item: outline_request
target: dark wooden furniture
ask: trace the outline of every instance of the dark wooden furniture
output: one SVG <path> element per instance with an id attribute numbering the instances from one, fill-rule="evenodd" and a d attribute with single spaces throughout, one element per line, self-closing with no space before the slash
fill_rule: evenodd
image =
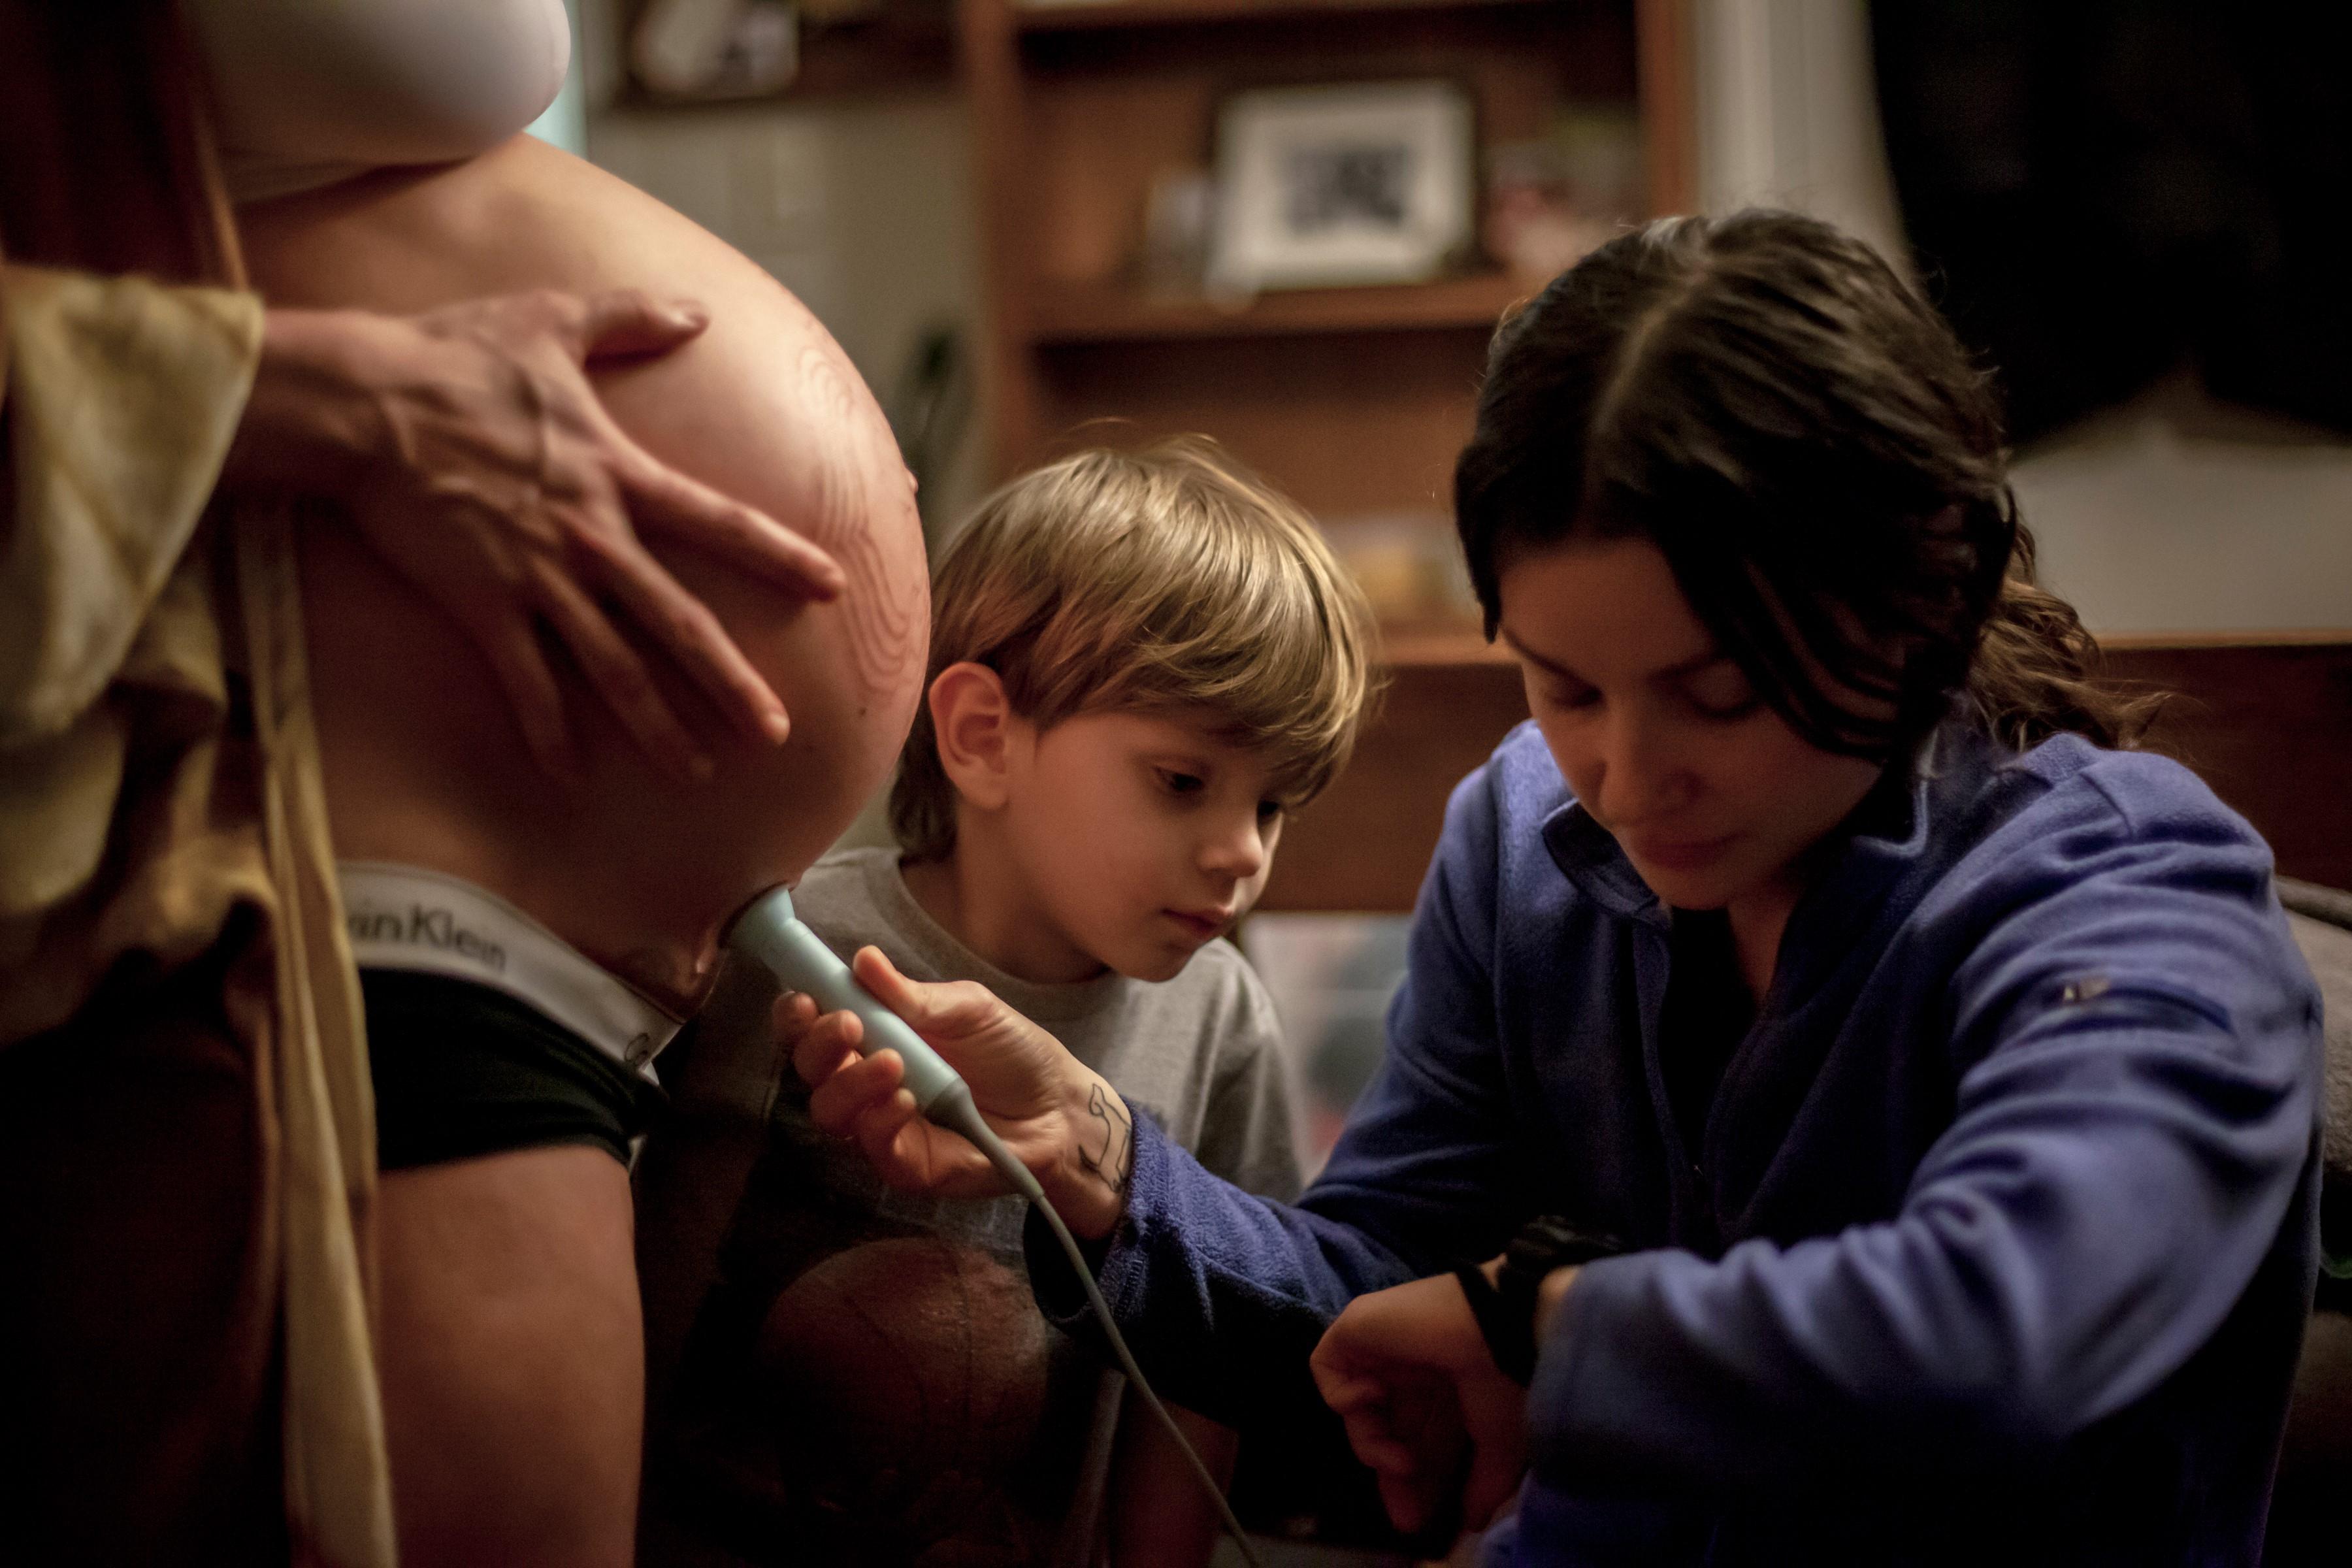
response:
<path id="1" fill-rule="evenodd" d="M 2144 681 L 2177 694 L 2158 721 L 2150 745 L 2185 762 L 2269 840 L 2283 874 L 2336 888 L 2352 889 L 2352 632 L 2311 637 L 2179 641 L 2116 639 L 2109 647 L 2108 667 L 2120 679 Z"/>
<path id="2" fill-rule="evenodd" d="M 1639 113 L 1649 210 L 1685 210 L 1695 187 L 1687 0 L 1127 0 L 1115 4 L 1018 5 L 1010 0 L 957 0 L 958 47 L 978 155 L 986 299 L 983 353 L 993 470 L 1007 475 L 1088 439 L 1126 444 L 1184 431 L 1214 436 L 1322 517 L 1438 508 L 1468 421 L 1486 342 L 1497 318 L 1529 285 L 1491 269 L 1417 286 L 1268 293 L 1241 310 L 1150 296 L 1134 280 L 1149 189 L 1161 171 L 1208 163 L 1216 101 L 1234 88 L 1273 83 L 1444 76 L 1466 83 L 1474 94 L 1482 146 L 1540 134 L 1563 105 L 1632 105 Z"/>
<path id="3" fill-rule="evenodd" d="M 1366 514 L 1422 512 L 1442 527 L 1453 462 L 1467 430 L 1486 343 L 1496 320 L 1531 286 L 1491 268 L 1415 286 L 1267 292 L 1243 309 L 1150 294 L 1135 279 L 1149 188 L 1162 170 L 1209 163 L 1216 101 L 1234 89 L 1271 83 L 1447 76 L 1471 88 L 1482 147 L 1540 134 L 1563 105 L 1632 106 L 1641 127 L 1645 205 L 1652 214 L 1689 209 L 1696 186 L 1689 0 L 1135 0 L 1068 5 L 956 0 L 959 60 L 977 150 L 986 309 L 982 343 L 992 468 L 1002 477 L 1088 441 L 1125 445 L 1180 432 L 1213 436 L 1328 522 Z M 1382 717 L 1344 780 L 1297 826 L 1267 907 L 1378 910 L 1407 907 L 1433 841 L 1445 792 L 1522 713 L 1515 674 L 1467 632 L 1389 639 L 1391 688 Z"/>

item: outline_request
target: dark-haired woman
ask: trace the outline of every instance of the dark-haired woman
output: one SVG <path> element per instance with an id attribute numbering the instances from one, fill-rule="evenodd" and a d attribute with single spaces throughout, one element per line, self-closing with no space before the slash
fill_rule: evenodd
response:
<path id="1" fill-rule="evenodd" d="M 1139 1117 L 1124 1161 L 1085 1136 L 1091 1076 L 981 995 L 906 984 L 868 955 L 862 971 L 970 1071 L 977 1093 L 1100 1257 L 1100 1283 L 1169 1397 L 1245 1426 L 1319 1384 L 1402 1523 L 1423 1523 L 1461 1500 L 1474 1524 L 1517 1487 L 1517 1519 L 1489 1534 L 1489 1562 L 2253 1563 L 2315 1258 L 2317 1002 L 2273 896 L 2267 847 L 2180 766 L 2129 749 L 2142 715 L 2090 679 L 2094 647 L 2066 606 L 2032 585 L 1990 390 L 1941 320 L 1864 246 L 1811 219 L 1757 213 L 1660 223 L 1613 242 L 1553 284 L 1499 333 L 1457 484 L 1458 525 L 1489 624 L 1520 661 L 1534 719 L 1456 791 L 1420 903 L 1387 1060 L 1318 1182 L 1295 1208 L 1255 1200 L 1209 1178 Z M 892 1180 L 955 1191 L 982 1181 L 965 1145 L 909 1116 L 892 1057 L 846 1057 L 847 1024 L 782 1011 L 823 1123 L 857 1135 Z M 1040 1299 L 1080 1331 L 1075 1280 L 1033 1244 Z"/>

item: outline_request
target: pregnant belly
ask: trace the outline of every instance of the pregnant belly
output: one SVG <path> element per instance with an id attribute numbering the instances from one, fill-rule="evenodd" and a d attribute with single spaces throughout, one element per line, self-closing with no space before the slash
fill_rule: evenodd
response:
<path id="1" fill-rule="evenodd" d="M 839 603 L 816 606 L 678 548 L 661 557 L 712 609 L 788 705 L 795 726 L 790 745 L 703 787 L 690 808 L 591 788 L 548 810 L 485 665 L 341 528 L 307 527 L 301 537 L 305 607 L 331 823 L 339 853 L 440 864 L 436 847 L 470 834 L 534 843 L 545 862 L 615 864 L 603 904 L 656 903 L 679 886 L 740 874 L 742 895 L 800 870 L 842 828 L 898 751 L 919 686 L 929 620 L 923 547 L 908 482 L 884 420 L 843 353 L 804 308 L 746 258 L 656 201 L 560 152 L 521 138 L 479 158 L 438 171 L 387 173 L 243 211 L 239 216 L 254 281 L 273 305 L 411 312 L 496 292 L 635 287 L 706 305 L 711 328 L 674 355 L 598 372 L 599 389 L 621 426 L 656 457 L 817 540 L 845 566 L 850 585 Z M 385 1405 L 404 1561 L 622 1564 L 629 1561 L 643 1365 L 625 1172 L 600 1151 L 546 1147 L 391 1173 L 379 1189 Z M 611 961 L 517 886 L 498 888 L 604 963 Z"/>
<path id="2" fill-rule="evenodd" d="M 886 421 L 845 354 L 801 302 L 742 255 L 668 207 L 588 163 L 525 136 L 480 157 L 433 171 L 391 171 L 239 212 L 253 282 L 274 305 L 414 312 L 482 295 L 547 288 L 583 293 L 625 287 L 701 302 L 712 318 L 707 332 L 674 354 L 598 368 L 598 389 L 621 426 L 655 456 L 816 540 L 845 567 L 849 588 L 838 604 L 813 606 L 687 551 L 654 544 L 687 585 L 706 600 L 792 710 L 799 757 L 818 759 L 862 796 L 895 757 L 919 689 L 928 631 L 927 569 L 911 488 Z M 384 667 L 386 580 L 340 542 L 305 542 L 305 585 L 331 804 L 351 795 L 360 756 L 371 769 L 391 763 L 390 749 L 435 745 L 435 736 L 387 730 L 387 712 L 452 724 L 451 696 L 487 708 L 498 700 L 478 671 Z M 802 863 L 847 822 L 833 800 L 814 801 L 805 763 L 759 812 L 756 790 L 744 798 L 745 812 L 773 822 L 788 805 L 819 842 L 778 852 Z"/>

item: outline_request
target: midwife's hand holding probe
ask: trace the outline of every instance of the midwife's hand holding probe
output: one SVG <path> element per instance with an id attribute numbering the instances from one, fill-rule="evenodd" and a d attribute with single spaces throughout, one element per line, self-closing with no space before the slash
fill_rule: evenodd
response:
<path id="1" fill-rule="evenodd" d="M 1132 1120 L 1111 1086 L 1045 1032 L 975 983 L 922 984 L 908 981 L 877 948 L 861 949 L 848 973 L 792 914 L 789 893 L 777 889 L 758 901 L 739 921 L 732 943 L 757 957 L 787 984 L 804 984 L 838 1009 L 820 1016 L 810 995 L 787 993 L 775 1010 L 779 1035 L 793 1050 L 796 1068 L 812 1086 L 811 1117 L 822 1130 L 856 1139 L 887 1182 L 902 1189 L 949 1196 L 979 1196 L 1019 1189 L 1045 1221 L 1076 1274 L 1115 1361 L 1184 1458 L 1247 1564 L 1261 1563 L 1218 1479 L 1192 1446 L 1176 1416 L 1152 1390 L 1090 1272 L 1078 1238 L 1101 1239 L 1118 1223 L 1133 1166 Z M 898 1047 L 874 1044 L 870 1058 L 857 1054 L 870 1025 L 881 1042 L 900 1036 Z M 903 1050 L 914 1058 L 911 1089 Z"/>
<path id="2" fill-rule="evenodd" d="M 1316 1351 L 1311 1366 L 1325 1399 L 1342 1416 L 1358 1456 L 1376 1472 L 1389 1512 L 1401 1528 L 1416 1532 L 1437 1521 L 1459 1496 L 1465 1523 L 1482 1527 L 1516 1491 L 1526 1463 L 1525 1390 L 1497 1368 L 1459 1282 L 1449 1274 L 1359 1297 L 1336 1321 Z M 1114 1090 L 1048 1034 L 976 983 L 925 984 L 908 980 L 870 946 L 853 960 L 854 976 L 964 1078 L 982 1119 L 1039 1183 L 1076 1236 L 1100 1240 L 1118 1223 L 1132 1167 L 1131 1121 Z M 991 1195 L 1009 1189 L 984 1155 L 968 1140 L 923 1118 L 895 1051 L 857 1054 L 865 1026 L 850 1012 L 820 1013 L 809 996 L 787 993 L 776 1005 L 774 1022 L 811 1093 L 811 1118 L 822 1131 L 856 1141 L 886 1183 L 901 1190 L 948 1197 Z M 1546 1280 L 1536 1310 L 1547 1321 L 1574 1270 L 1562 1268 Z"/>
<path id="3" fill-rule="evenodd" d="M 853 959 L 853 974 L 962 1076 L 986 1123 L 1036 1179 L 1075 1235 L 1092 1241 L 1109 1236 L 1123 1209 L 1133 1160 L 1132 1126 L 1127 1107 L 1107 1080 L 1079 1061 L 1058 1040 L 976 983 L 923 984 L 902 976 L 879 950 L 868 946 Z M 820 1016 L 808 996 L 788 993 L 776 1004 L 775 1025 L 811 1094 L 810 1115 L 820 1130 L 856 1141 L 886 1183 L 900 1190 L 946 1197 L 992 1196 L 1011 1190 L 982 1152 L 964 1137 L 925 1120 L 912 1094 L 903 1088 L 904 1066 L 894 1050 L 860 1057 L 863 1022 L 846 1011 Z"/>

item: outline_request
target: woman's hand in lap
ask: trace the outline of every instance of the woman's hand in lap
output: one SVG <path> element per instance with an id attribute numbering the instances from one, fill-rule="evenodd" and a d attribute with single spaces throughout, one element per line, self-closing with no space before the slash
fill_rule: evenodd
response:
<path id="1" fill-rule="evenodd" d="M 611 419 L 585 373 L 598 359 L 666 354 L 695 337 L 707 322 L 699 309 L 624 289 L 590 297 L 543 291 L 481 299 L 405 317 L 339 310 L 271 310 L 259 368 L 224 484 L 314 492 L 341 503 L 372 549 L 451 618 L 490 662 L 533 752 L 551 773 L 568 773 L 572 758 L 562 696 L 541 634 L 551 633 L 647 754 L 681 777 L 708 771 L 708 753 L 680 720 L 616 619 L 676 662 L 733 725 L 779 742 L 789 729 L 782 703 L 711 616 L 639 543 L 639 529 L 698 547 L 814 598 L 837 595 L 845 581 L 836 562 L 811 542 L 650 457 Z"/>
<path id="2" fill-rule="evenodd" d="M 1123 1209 L 1133 1159 L 1132 1125 L 1126 1105 L 1105 1079 L 1074 1058 L 1059 1041 L 975 982 L 920 983 L 903 977 L 878 949 L 868 947 L 856 953 L 852 968 L 861 984 L 901 1017 L 963 1078 L 988 1125 L 1034 1174 L 1075 1235 L 1096 1240 L 1108 1235 Z M 925 1121 L 903 1083 L 903 1066 L 895 1051 L 859 1057 L 864 1025 L 851 1013 L 817 1014 L 810 997 L 788 993 L 776 1005 L 774 1022 L 799 1074 L 811 1087 L 810 1114 L 820 1130 L 856 1141 L 885 1181 L 899 1189 L 949 1197 L 992 1195 L 1008 1190 L 1003 1179 L 970 1141 Z"/>
<path id="3" fill-rule="evenodd" d="M 1459 1282 L 1449 1273 L 1358 1297 L 1332 1322 L 1309 1363 L 1320 1393 L 1343 1421 L 1356 1456 L 1374 1471 L 1390 1517 L 1402 1530 L 1415 1533 L 1437 1522 L 1458 1495 L 1466 1528 L 1482 1528 L 1516 1492 L 1526 1466 L 1526 1392 L 1496 1368 Z"/>

